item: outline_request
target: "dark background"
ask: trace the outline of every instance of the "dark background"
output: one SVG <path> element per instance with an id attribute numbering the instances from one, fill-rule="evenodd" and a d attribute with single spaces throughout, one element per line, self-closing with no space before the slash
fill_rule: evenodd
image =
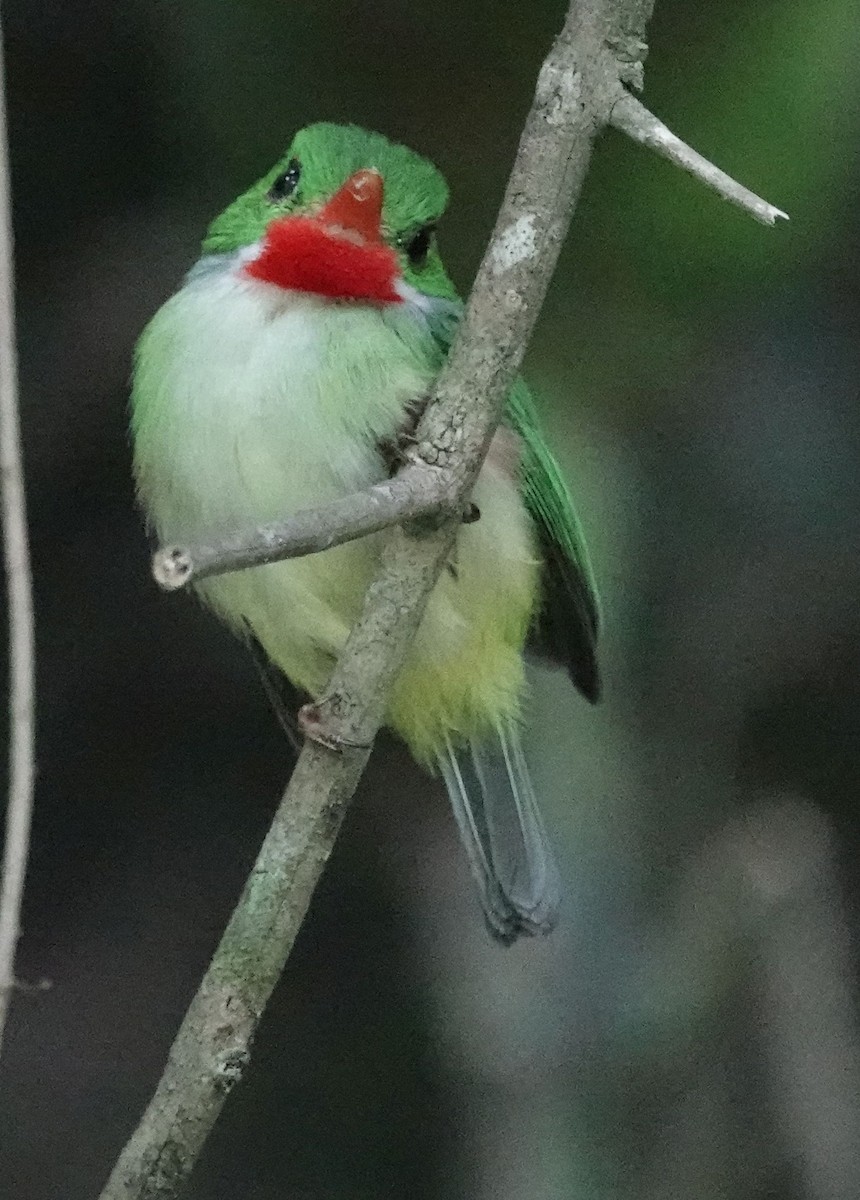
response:
<path id="1" fill-rule="evenodd" d="M 860 1048 L 857 1041 L 860 734 L 860 415 L 859 10 L 855 0 L 656 0 L 646 100 L 681 136 L 791 215 L 791 224 L 768 230 L 614 133 L 603 138 L 527 362 L 589 533 L 606 608 L 606 702 L 591 712 L 559 676 L 536 671 L 529 747 L 548 820 L 558 839 L 567 895 L 562 926 L 550 939 L 501 951 L 486 938 L 443 796 L 391 739 L 381 742 L 256 1043 L 252 1069 L 230 1101 L 189 1190 L 192 1200 L 444 1200 L 848 1200 L 860 1194 Z M 94 1198 L 157 1080 L 170 1042 L 245 877 L 290 767 L 289 754 L 240 647 L 190 600 L 156 592 L 129 478 L 126 408 L 130 352 L 140 328 L 193 262 L 206 222 L 280 154 L 297 126 L 315 119 L 353 120 L 408 142 L 440 164 L 454 197 L 440 240 L 455 278 L 466 289 L 491 227 L 540 62 L 563 17 L 563 0 L 286 2 L 11 0 L 4 7 L 14 184 L 22 390 L 39 635 L 39 784 L 19 975 L 54 987 L 15 998 L 0 1077 L 0 1195 L 21 1200 Z"/>

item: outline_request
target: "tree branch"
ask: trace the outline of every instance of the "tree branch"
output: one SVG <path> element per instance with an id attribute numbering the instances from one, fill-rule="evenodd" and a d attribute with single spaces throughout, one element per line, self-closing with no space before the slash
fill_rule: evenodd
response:
<path id="1" fill-rule="evenodd" d="M 636 82 L 644 53 L 644 22 L 650 14 L 652 0 L 571 0 L 565 25 L 543 65 L 501 209 L 461 325 L 417 432 L 416 460 L 391 482 L 314 513 L 299 514 L 284 524 L 187 550 L 177 574 L 202 573 L 313 551 L 390 524 L 395 526 L 384 544 L 380 572 L 370 588 L 323 698 L 314 707 L 315 740 L 307 741 L 235 912 L 176 1038 L 156 1093 L 103 1191 L 101 1200 L 150 1200 L 175 1196 L 189 1173 L 233 1083 L 240 1077 L 258 1020 L 284 966 L 386 712 L 390 690 L 408 652 L 430 594 L 452 546 L 463 505 L 479 471 L 538 314 L 589 163 L 594 135 L 608 124 L 622 82 Z M 431 501 L 422 484 L 406 494 L 402 481 L 423 478 L 430 465 L 441 470 L 443 499 Z M 437 522 L 402 524 L 405 517 L 444 508 L 450 515 Z"/>
<path id="2" fill-rule="evenodd" d="M 681 140 L 637 99 L 629 93 L 622 90 L 612 110 L 610 122 L 612 126 L 662 156 L 700 180 L 730 202 L 743 209 L 763 224 L 772 225 L 779 219 L 789 219 L 786 213 L 767 202 L 733 179 Z"/>
<path id="3" fill-rule="evenodd" d="M 20 930 L 20 918 L 28 854 L 34 787 L 34 621 L 19 413 L 14 305 L 13 245 L 2 33 L 0 29 L 0 471 L 2 475 L 3 540 L 9 627 L 9 779 L 0 904 L 0 1043 L 1 1047 L 12 992 L 15 986 L 14 961 Z"/>
<path id="4" fill-rule="evenodd" d="M 299 511 L 282 521 L 237 534 L 228 535 L 191 547 L 166 547 L 155 551 L 152 563 L 153 577 L 164 590 L 173 591 L 211 576 L 318 552 L 404 522 L 437 514 L 456 505 L 458 497 L 457 480 L 449 471 L 420 463 L 407 465 L 395 478 L 317 508 Z"/>

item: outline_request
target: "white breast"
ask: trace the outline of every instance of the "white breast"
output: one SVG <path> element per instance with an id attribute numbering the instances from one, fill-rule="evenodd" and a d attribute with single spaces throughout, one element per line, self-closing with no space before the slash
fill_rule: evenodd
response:
<path id="1" fill-rule="evenodd" d="M 263 522 L 368 484 L 385 471 L 376 446 L 400 426 L 405 406 L 424 390 L 436 367 L 416 338 L 411 346 L 371 307 L 336 304 L 292 293 L 221 270 L 191 280 L 156 316 L 142 343 L 136 387 L 136 464 L 142 496 L 162 540 L 184 541 L 235 526 Z"/>
<path id="2" fill-rule="evenodd" d="M 136 367 L 134 415 L 136 467 L 141 498 L 163 543 L 182 543 L 247 529 L 364 487 L 387 474 L 377 447 L 402 425 L 406 406 L 425 393 L 441 356 L 419 311 L 406 304 L 387 309 L 298 296 L 221 269 L 197 275 L 159 311 L 141 341 Z M 250 628 L 273 660 L 299 685 L 314 693 L 324 686 L 378 562 L 378 535 L 303 558 L 222 576 L 200 584 L 201 595 L 229 622 L 242 632 Z M 420 675 L 448 661 L 459 662 L 466 647 L 484 647 L 475 660 L 494 670 L 487 645 L 509 642 L 507 676 L 520 672 L 518 634 L 510 635 L 499 614 L 528 612 L 535 568 L 530 531 L 514 473 L 487 464 L 474 491 L 482 519 L 460 534 L 456 574 L 444 573 L 433 595 L 410 659 Z M 468 666 L 451 705 L 469 705 L 468 687 L 492 689 Z"/>

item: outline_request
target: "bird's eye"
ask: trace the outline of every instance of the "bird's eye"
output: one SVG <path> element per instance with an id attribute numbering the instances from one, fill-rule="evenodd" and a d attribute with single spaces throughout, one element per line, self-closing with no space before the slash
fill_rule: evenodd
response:
<path id="1" fill-rule="evenodd" d="M 267 199 L 273 203 L 280 203 L 292 195 L 298 185 L 301 173 L 301 165 L 297 159 L 293 158 L 289 162 L 287 167 L 273 182 L 267 194 Z"/>
<path id="2" fill-rule="evenodd" d="M 425 264 L 435 226 L 428 225 L 421 228 L 405 242 L 405 250 L 411 266 L 419 268 Z"/>

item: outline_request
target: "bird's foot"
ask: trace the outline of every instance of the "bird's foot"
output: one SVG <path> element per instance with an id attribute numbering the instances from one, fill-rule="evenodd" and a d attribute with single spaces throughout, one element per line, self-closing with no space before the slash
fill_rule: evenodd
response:
<path id="1" fill-rule="evenodd" d="M 403 466 L 409 464 L 427 465 L 417 454 L 417 441 L 416 434 L 419 423 L 428 402 L 428 396 L 424 395 L 415 399 L 406 407 L 404 421 L 391 438 L 386 439 L 379 444 L 379 450 L 388 468 L 391 477 Z"/>
<path id="2" fill-rule="evenodd" d="M 338 752 L 350 749 L 368 749 L 368 743 L 350 739 L 339 732 L 335 727 L 337 716 L 337 696 L 326 696 L 317 701 L 309 702 L 300 708 L 298 714 L 298 724 L 300 732 L 309 740 Z"/>

